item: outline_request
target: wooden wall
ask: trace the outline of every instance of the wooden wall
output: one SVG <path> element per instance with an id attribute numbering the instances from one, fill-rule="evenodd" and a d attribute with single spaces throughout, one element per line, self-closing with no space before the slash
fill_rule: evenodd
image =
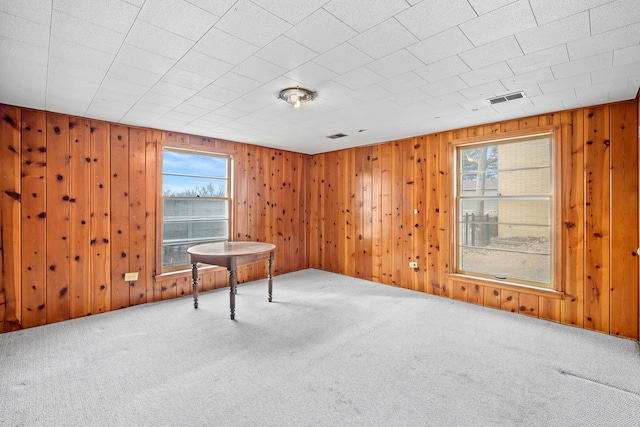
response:
<path id="1" fill-rule="evenodd" d="M 316 155 L 309 162 L 309 263 L 311 267 L 527 315 L 630 338 L 638 339 L 639 312 L 638 261 L 635 251 L 638 246 L 638 111 L 636 100 L 427 135 L 366 147 L 361 147 Z M 490 136 L 503 137 L 529 130 L 551 126 L 560 129 L 561 240 L 555 262 L 561 269 L 561 284 L 564 294 L 506 285 L 498 281 L 476 280 L 453 274 L 451 206 L 454 202 L 450 143 L 463 139 Z M 411 261 L 418 262 L 419 269 L 408 268 Z"/>
<path id="2" fill-rule="evenodd" d="M 636 100 L 457 130 L 311 156 L 207 138 L 117 125 L 98 121 L 0 105 L 0 331 L 9 331 L 190 294 L 189 272 L 159 275 L 159 250 L 159 162 L 162 145 L 191 147 L 234 155 L 234 240 L 270 241 L 277 245 L 275 272 L 279 274 L 312 267 L 621 336 L 638 339 L 638 224 L 638 106 Z M 472 280 L 452 273 L 451 174 L 450 142 L 476 136 L 503 136 L 542 126 L 556 126 L 561 130 L 561 250 L 556 261 L 561 266 L 563 294 L 510 286 L 493 281 Z M 201 286 L 207 290 L 227 285 L 227 275 L 218 268 L 203 270 Z M 265 276 L 267 263 L 241 268 L 240 282 Z M 139 271 L 139 281 L 123 282 L 124 272 Z M 409 261 L 418 262 L 419 269 L 408 268 Z"/>
<path id="3" fill-rule="evenodd" d="M 233 154 L 235 171 L 233 240 L 271 241 L 277 245 L 274 267 L 275 275 L 306 268 L 305 213 L 306 191 L 304 171 L 307 155 L 212 139 L 131 127 L 69 116 L 0 105 L 0 333 L 118 309 L 138 304 L 191 294 L 190 271 L 160 275 L 159 179 L 162 144 Z M 202 289 L 207 290 L 227 285 L 227 275 L 224 269 L 211 268 L 201 271 Z M 240 268 L 238 275 L 240 282 L 266 277 L 266 263 Z M 134 282 L 124 282 L 125 272 L 139 272 L 139 279 Z"/>

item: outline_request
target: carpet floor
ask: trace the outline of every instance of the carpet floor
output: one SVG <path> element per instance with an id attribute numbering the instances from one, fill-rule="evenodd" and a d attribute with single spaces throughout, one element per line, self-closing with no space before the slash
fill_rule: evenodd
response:
<path id="1" fill-rule="evenodd" d="M 236 298 L 236 321 L 229 320 L 228 289 L 201 293 L 199 309 L 195 310 L 189 297 L 145 305 L 0 335 L 0 426 L 622 426 L 640 426 L 640 354 L 637 342 L 416 292 L 311 269 L 274 277 L 274 302 L 267 303 L 266 279 L 241 285 Z"/>

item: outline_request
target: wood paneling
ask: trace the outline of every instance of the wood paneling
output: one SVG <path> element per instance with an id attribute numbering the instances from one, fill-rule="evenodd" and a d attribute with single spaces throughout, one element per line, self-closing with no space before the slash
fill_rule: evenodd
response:
<path id="1" fill-rule="evenodd" d="M 324 214 L 309 216 L 309 240 L 322 245 L 315 252 L 339 252 L 340 257 L 310 256 L 310 266 L 469 302 L 636 339 L 638 335 L 638 257 L 633 255 L 638 242 L 638 142 L 636 133 L 638 126 L 637 101 L 619 103 L 532 117 L 389 142 L 365 149 L 357 148 L 315 155 L 310 165 L 309 202 L 315 209 L 324 204 Z M 557 232 L 560 240 L 556 246 L 554 263 L 560 273 L 557 277 L 559 293 L 537 292 L 526 287 L 503 286 L 492 281 L 464 280 L 463 276 L 453 275 L 452 256 L 454 232 L 451 211 L 455 201 L 451 176 L 453 153 L 450 142 L 472 138 L 503 137 L 525 134 L 542 126 L 557 128 L 558 162 L 557 191 L 560 202 Z M 347 225 L 352 215 L 358 221 L 355 236 L 358 242 L 371 241 L 372 257 L 356 256 L 356 273 L 347 268 L 353 256 L 347 245 L 354 235 Z M 362 157 L 365 152 L 376 153 L 376 167 L 369 167 Z M 372 228 L 362 227 L 365 218 L 372 218 Z M 409 261 L 418 261 L 419 269 L 409 267 Z M 363 196 L 370 186 L 372 195 Z"/>
<path id="2" fill-rule="evenodd" d="M 233 239 L 276 242 L 275 274 L 312 267 L 559 322 L 638 339 L 638 257 L 633 253 L 638 244 L 638 230 L 638 110 L 636 100 L 491 124 L 310 156 L 210 138 L 136 128 L 1 105 L 1 193 L 2 261 L 0 292 L 2 332 L 112 310 L 131 305 L 190 294 L 190 271 L 162 275 L 159 267 L 161 234 L 160 165 L 163 144 L 233 155 L 235 188 L 233 198 Z M 519 134 L 541 126 L 559 126 L 560 241 L 556 248 L 556 264 L 562 266 L 559 279 L 560 294 L 451 275 L 454 226 L 452 222 L 452 142 L 461 139 Z M 225 269 L 213 268 L 202 271 L 200 287 L 206 291 L 227 285 Z M 238 275 L 242 282 L 263 278 L 267 263 L 243 267 Z M 128 271 L 139 271 L 139 281 L 126 283 L 120 279 Z M 418 261 L 418 269 L 409 268 L 409 261 Z"/>
<path id="3" fill-rule="evenodd" d="M 176 133 L 136 128 L 69 116 L 0 105 L 0 141 L 2 146 L 0 187 L 2 191 L 0 217 L 2 253 L 0 268 L 0 333 L 113 310 L 138 304 L 191 294 L 191 269 L 162 276 L 160 264 L 161 221 L 160 184 L 162 145 L 176 146 L 231 155 L 234 162 L 233 239 L 276 242 L 275 275 L 307 268 L 307 171 L 311 156 L 262 147 Z M 204 267 L 201 276 L 201 290 L 212 290 L 228 285 L 226 269 Z M 244 281 L 265 278 L 268 266 L 265 262 L 240 268 L 239 276 Z M 128 272 L 138 272 L 138 280 L 125 283 L 123 275 Z"/>
<path id="4" fill-rule="evenodd" d="M 19 329 L 21 324 L 21 301 L 20 278 L 21 270 L 20 259 L 21 247 L 20 222 L 21 188 L 21 140 L 20 136 L 21 116 L 21 110 L 14 107 L 0 105 L 0 254 L 0 333 Z"/>

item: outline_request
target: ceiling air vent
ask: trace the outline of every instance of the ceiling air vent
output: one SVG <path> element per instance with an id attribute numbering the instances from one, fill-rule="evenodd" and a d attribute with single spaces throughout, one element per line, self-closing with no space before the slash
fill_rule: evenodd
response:
<path id="1" fill-rule="evenodd" d="M 336 139 L 348 136 L 348 135 L 342 133 L 332 135 L 326 137 L 328 138 L 333 139 Z"/>
<path id="2" fill-rule="evenodd" d="M 523 92 L 517 92 L 515 93 L 509 94 L 496 97 L 488 99 L 491 105 L 492 104 L 502 103 L 503 102 L 510 101 L 522 98 L 526 97 L 525 96 Z"/>

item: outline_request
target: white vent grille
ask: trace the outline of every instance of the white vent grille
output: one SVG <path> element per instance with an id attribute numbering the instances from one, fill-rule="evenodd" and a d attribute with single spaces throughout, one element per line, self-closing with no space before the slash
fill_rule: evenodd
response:
<path id="1" fill-rule="evenodd" d="M 489 100 L 490 104 L 495 104 L 514 100 L 524 98 L 525 96 L 523 92 L 515 92 L 517 93 L 513 93 L 496 97 L 492 98 L 487 99 Z"/>

